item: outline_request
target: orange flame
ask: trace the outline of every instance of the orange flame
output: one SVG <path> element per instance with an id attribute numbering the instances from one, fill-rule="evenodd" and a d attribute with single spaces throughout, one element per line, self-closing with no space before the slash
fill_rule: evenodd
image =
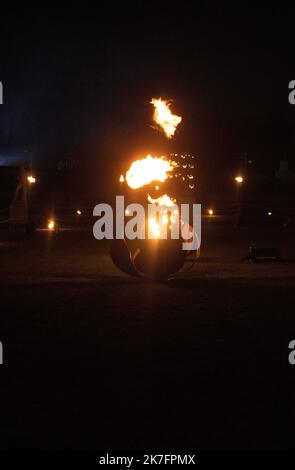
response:
<path id="1" fill-rule="evenodd" d="M 164 131 L 167 137 L 167 138 L 171 139 L 175 132 L 178 125 L 182 120 L 182 117 L 172 114 L 170 110 L 171 102 L 164 100 L 160 98 L 157 99 L 153 97 L 150 103 L 152 103 L 155 109 L 153 118 L 157 125 L 161 127 Z"/>
<path id="2" fill-rule="evenodd" d="M 160 238 L 161 235 L 160 226 L 156 221 L 155 219 L 151 218 L 149 220 L 149 227 L 154 238 Z"/>
<path id="3" fill-rule="evenodd" d="M 155 204 L 161 206 L 171 207 L 175 205 L 176 200 L 171 198 L 166 194 L 156 199 L 153 199 L 149 194 L 148 196 L 148 200 L 151 204 Z"/>
<path id="4" fill-rule="evenodd" d="M 177 164 L 175 162 L 166 160 L 164 157 L 153 157 L 149 154 L 146 158 L 134 161 L 131 165 L 129 169 L 126 174 L 126 180 L 129 187 L 133 189 L 137 189 L 149 184 L 155 181 L 164 182 L 168 178 L 169 174 L 174 168 Z"/>
<path id="5" fill-rule="evenodd" d="M 53 231 L 55 228 L 55 221 L 52 219 L 51 218 L 48 222 L 48 225 L 47 226 L 50 231 Z"/>
<path id="6" fill-rule="evenodd" d="M 153 204 L 159 207 L 159 218 L 158 222 L 153 218 L 149 218 L 149 227 L 154 238 L 159 238 L 161 234 L 163 228 L 170 222 L 169 229 L 171 230 L 173 224 L 177 224 L 179 217 L 179 213 L 178 209 L 174 209 L 172 214 L 170 214 L 170 210 L 172 210 L 168 208 L 173 208 L 176 204 L 176 199 L 171 198 L 166 194 L 154 200 L 149 194 L 148 197 L 148 201 Z"/>

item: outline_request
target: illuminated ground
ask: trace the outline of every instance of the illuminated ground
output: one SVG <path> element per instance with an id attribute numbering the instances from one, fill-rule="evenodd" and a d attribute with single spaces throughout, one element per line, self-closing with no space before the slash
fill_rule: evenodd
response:
<path id="1" fill-rule="evenodd" d="M 216 447 L 293 447 L 293 427 L 294 401 L 291 384 L 295 377 L 295 369 L 288 362 L 288 342 L 295 338 L 295 263 L 255 265 L 236 262 L 245 255 L 250 244 L 279 246 L 285 258 L 295 259 L 294 232 L 268 228 L 252 229 L 231 227 L 209 222 L 203 228 L 203 257 L 194 270 L 185 278 L 165 284 L 143 283 L 123 275 L 113 267 L 108 257 L 106 244 L 94 240 L 88 231 L 65 231 L 54 237 L 43 231 L 27 241 L 19 234 L 0 233 L 1 292 L 0 338 L 4 348 L 4 364 L 1 368 L 1 416 L 0 447 L 155 448 L 170 449 Z"/>

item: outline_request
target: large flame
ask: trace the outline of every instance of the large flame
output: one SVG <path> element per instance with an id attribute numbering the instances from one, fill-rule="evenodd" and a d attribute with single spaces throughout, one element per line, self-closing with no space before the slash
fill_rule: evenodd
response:
<path id="1" fill-rule="evenodd" d="M 153 157 L 147 154 L 147 157 L 134 161 L 127 172 L 125 178 L 122 174 L 119 181 L 122 183 L 126 182 L 131 189 L 138 189 L 153 183 L 165 182 L 168 177 L 174 177 L 171 173 L 175 167 L 179 166 L 175 161 L 166 159 L 165 157 Z M 148 193 L 147 198 L 149 202 L 157 207 L 157 214 L 153 216 L 149 216 L 148 223 L 149 230 L 154 238 L 160 238 L 163 230 L 170 230 L 179 229 L 179 209 L 174 199 L 165 194 L 153 199 Z M 172 114 L 170 109 L 171 102 L 159 98 L 150 100 L 154 107 L 154 114 L 153 118 L 156 124 L 161 128 L 170 140 L 175 133 L 177 127 L 182 120 L 182 117 Z M 160 188 L 157 184 L 154 188 L 158 191 Z"/>
<path id="2" fill-rule="evenodd" d="M 146 158 L 134 161 L 131 165 L 129 169 L 126 174 L 126 180 L 129 187 L 133 189 L 137 189 L 156 181 L 160 182 L 164 182 L 168 178 L 169 174 L 174 168 L 177 164 L 175 162 L 166 160 L 164 157 L 153 157 L 149 154 Z"/>
<path id="3" fill-rule="evenodd" d="M 174 135 L 178 124 L 182 121 L 182 117 L 172 114 L 170 110 L 171 102 L 165 100 L 153 98 L 151 101 L 155 109 L 153 118 L 156 123 L 163 129 L 166 135 L 169 140 Z"/>

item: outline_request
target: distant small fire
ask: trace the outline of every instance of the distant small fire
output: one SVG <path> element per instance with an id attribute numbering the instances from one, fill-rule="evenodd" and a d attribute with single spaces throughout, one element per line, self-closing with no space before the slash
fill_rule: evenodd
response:
<path id="1" fill-rule="evenodd" d="M 155 122 L 158 126 L 162 128 L 165 133 L 167 138 L 170 139 L 174 136 L 177 127 L 180 123 L 182 121 L 182 117 L 172 114 L 170 110 L 171 102 L 164 100 L 160 98 L 156 99 L 157 98 L 152 98 L 151 102 L 155 109 L 153 118 Z"/>
<path id="2" fill-rule="evenodd" d="M 55 230 L 55 221 L 52 219 L 51 218 L 48 222 L 48 226 L 47 224 L 48 230 L 53 231 Z"/>

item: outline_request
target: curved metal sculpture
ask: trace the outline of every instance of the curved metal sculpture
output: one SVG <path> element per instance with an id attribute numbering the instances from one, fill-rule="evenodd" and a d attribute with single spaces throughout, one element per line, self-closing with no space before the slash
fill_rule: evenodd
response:
<path id="1" fill-rule="evenodd" d="M 110 255 L 113 262 L 122 272 L 131 276 L 139 278 L 144 278 L 155 281 L 168 280 L 180 276 L 187 272 L 193 267 L 199 256 L 199 250 L 189 251 L 182 250 L 182 240 L 138 240 L 131 242 L 124 240 L 113 240 L 110 251 Z"/>

